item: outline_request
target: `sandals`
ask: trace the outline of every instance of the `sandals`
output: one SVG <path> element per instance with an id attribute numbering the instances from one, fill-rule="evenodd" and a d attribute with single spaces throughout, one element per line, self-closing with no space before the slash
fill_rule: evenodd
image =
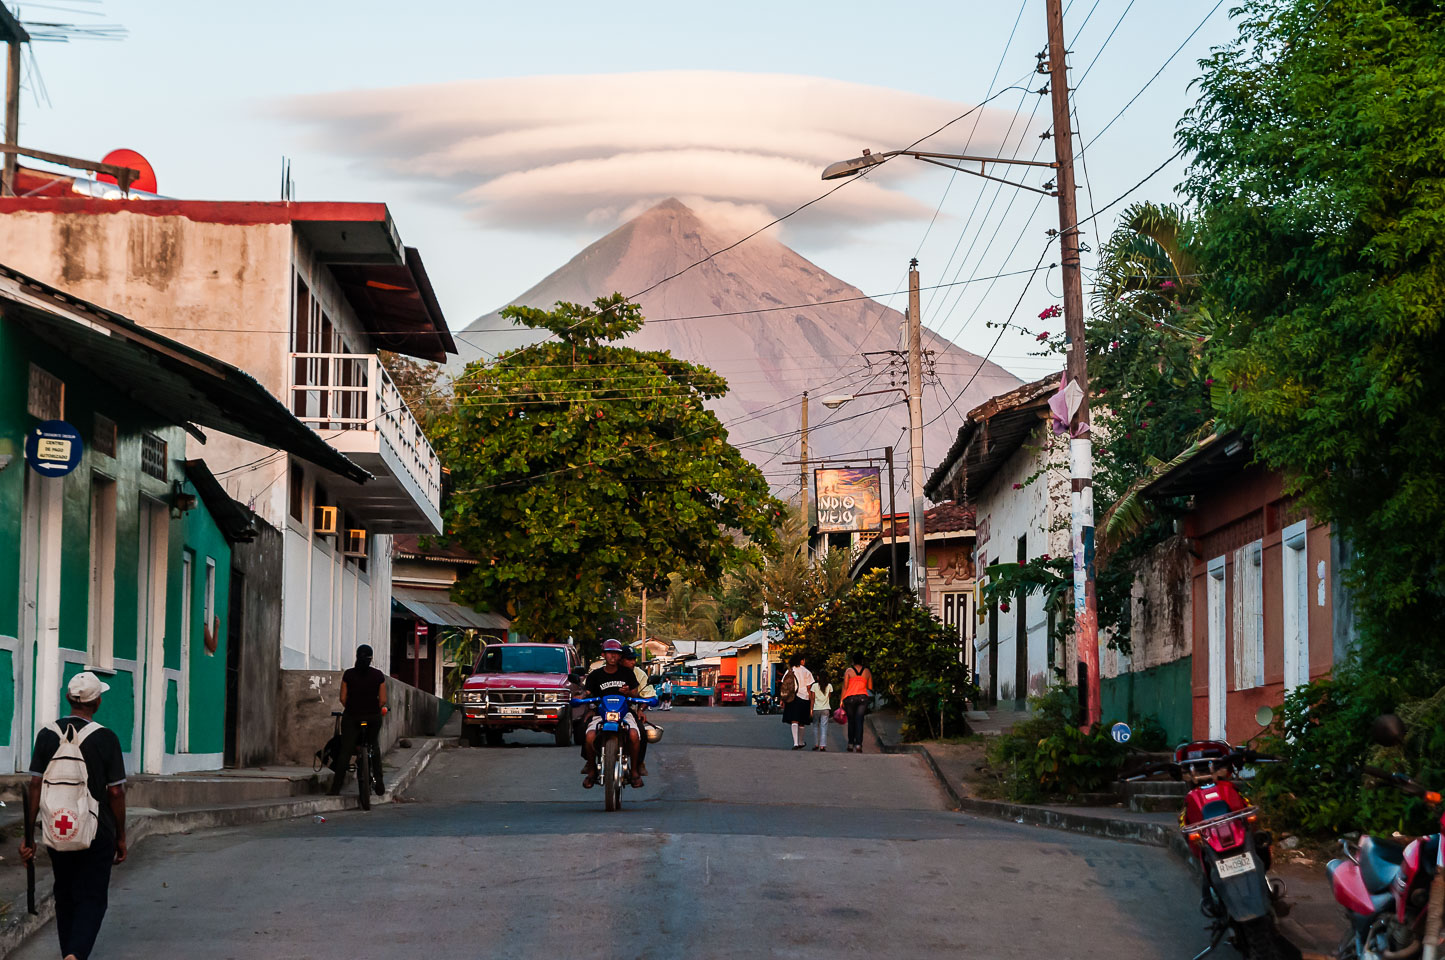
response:
<path id="1" fill-rule="evenodd" d="M 590 789 L 596 785 L 595 777 L 591 774 L 589 774 L 584 778 L 582 786 L 586 789 Z"/>
<path id="2" fill-rule="evenodd" d="M 640 788 L 644 785 L 644 781 L 640 775 L 635 774 L 631 777 L 630 784 L 631 788 Z"/>

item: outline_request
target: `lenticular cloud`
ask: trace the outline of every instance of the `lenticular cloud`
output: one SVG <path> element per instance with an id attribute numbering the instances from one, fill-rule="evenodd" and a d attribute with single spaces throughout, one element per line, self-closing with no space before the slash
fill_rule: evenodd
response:
<path id="1" fill-rule="evenodd" d="M 818 179 L 823 166 L 869 148 L 878 151 L 903 147 L 968 111 L 971 105 L 864 85 L 804 76 L 676 71 L 606 75 L 505 78 L 308 96 L 288 102 L 286 112 L 313 130 L 328 149 L 434 189 L 485 225 L 509 229 L 574 230 L 581 224 L 609 226 L 661 199 L 675 196 L 733 211 L 740 221 L 764 221 L 819 195 L 828 186 Z M 931 214 L 900 188 L 921 164 L 898 161 L 837 193 L 808 217 L 812 225 L 854 226 Z M 924 148 L 986 154 L 1020 143 L 1021 131 L 1008 132 L 1008 116 L 986 108 L 952 125 Z"/>

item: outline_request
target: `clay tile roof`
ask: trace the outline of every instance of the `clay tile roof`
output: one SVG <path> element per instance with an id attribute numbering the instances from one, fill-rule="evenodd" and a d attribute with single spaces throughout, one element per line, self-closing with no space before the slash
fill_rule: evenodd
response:
<path id="1" fill-rule="evenodd" d="M 954 501 L 946 501 L 926 510 L 924 516 L 924 527 L 925 535 L 931 534 L 970 531 L 974 529 L 975 518 L 973 510 Z M 905 536 L 909 526 L 907 514 L 899 514 L 897 518 L 898 536 Z M 883 518 L 886 536 L 889 519 L 885 514 Z"/>
<path id="2" fill-rule="evenodd" d="M 426 549 L 422 549 L 421 536 L 414 534 L 394 534 L 393 538 L 395 555 L 404 558 L 439 560 L 474 564 L 478 562 L 475 557 L 458 546 L 443 544 L 433 537 L 427 537 Z"/>

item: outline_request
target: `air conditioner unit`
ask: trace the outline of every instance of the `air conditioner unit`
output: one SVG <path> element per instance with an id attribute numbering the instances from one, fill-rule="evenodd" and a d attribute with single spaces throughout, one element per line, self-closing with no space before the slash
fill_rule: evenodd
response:
<path id="1" fill-rule="evenodd" d="M 366 545 L 366 529 L 347 529 L 344 544 L 343 555 L 347 557 L 360 558 L 365 558 L 367 554 Z"/>
<path id="2" fill-rule="evenodd" d="M 313 533 L 324 536 L 336 536 L 338 528 L 339 510 L 333 506 L 317 506 L 314 511 Z"/>

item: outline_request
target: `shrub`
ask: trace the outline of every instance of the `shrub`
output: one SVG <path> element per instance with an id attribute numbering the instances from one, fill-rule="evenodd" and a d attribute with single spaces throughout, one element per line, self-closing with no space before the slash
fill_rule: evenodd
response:
<path id="1" fill-rule="evenodd" d="M 1098 723 L 1086 731 L 1080 729 L 1077 690 L 1061 684 L 1040 696 L 1029 698 L 1030 716 L 994 742 L 987 752 L 988 765 L 1001 784 L 1007 797 L 1018 802 L 1036 802 L 1054 796 L 1068 796 L 1102 791 L 1114 782 L 1128 748 L 1115 742 L 1109 732 Z"/>

